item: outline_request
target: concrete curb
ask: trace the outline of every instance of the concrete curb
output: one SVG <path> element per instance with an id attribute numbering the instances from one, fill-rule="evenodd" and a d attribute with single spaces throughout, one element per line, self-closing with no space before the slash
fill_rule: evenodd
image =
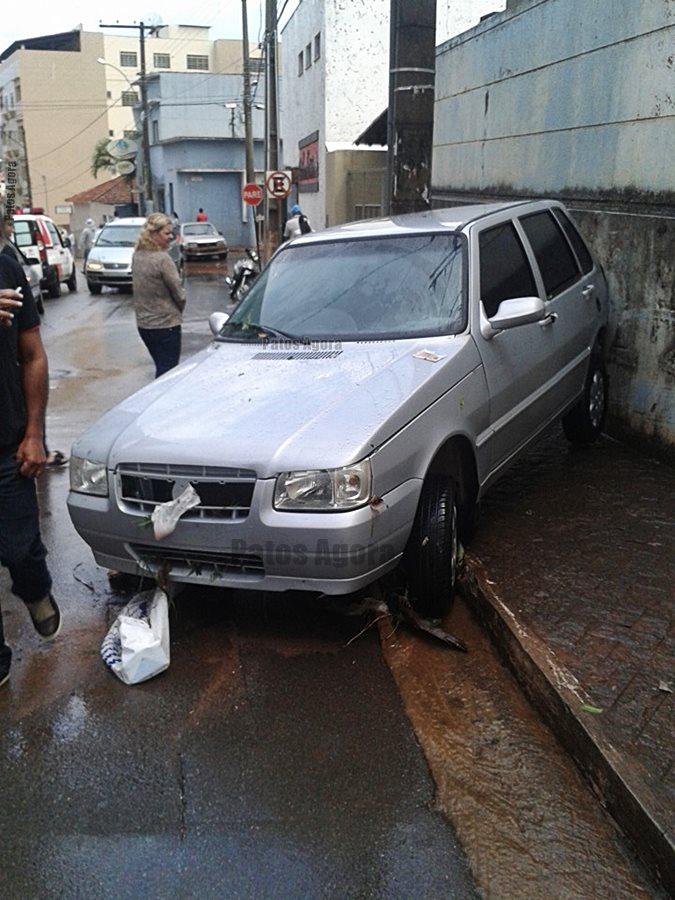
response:
<path id="1" fill-rule="evenodd" d="M 611 745 L 603 731 L 600 717 L 582 710 L 582 704 L 590 702 L 574 675 L 558 662 L 555 653 L 518 621 L 517 617 L 500 597 L 495 583 L 489 580 L 486 570 L 478 559 L 467 552 L 465 567 L 459 587 L 528 697 L 563 746 L 570 754 L 602 803 L 632 843 L 651 874 L 660 880 L 671 896 L 675 896 L 675 846 L 665 827 L 669 816 L 664 801 L 655 794 L 641 776 L 639 768 L 629 762 Z"/>

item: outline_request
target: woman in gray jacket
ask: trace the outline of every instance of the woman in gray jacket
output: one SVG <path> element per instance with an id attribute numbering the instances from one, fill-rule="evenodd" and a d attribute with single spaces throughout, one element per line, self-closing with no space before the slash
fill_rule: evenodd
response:
<path id="1" fill-rule="evenodd" d="M 178 364 L 181 350 L 181 325 L 186 301 L 185 294 L 176 267 L 167 250 L 173 236 L 173 226 L 170 218 L 161 213 L 153 213 L 148 217 L 139 237 L 132 261 L 133 293 L 138 331 L 155 364 L 157 378 Z"/>

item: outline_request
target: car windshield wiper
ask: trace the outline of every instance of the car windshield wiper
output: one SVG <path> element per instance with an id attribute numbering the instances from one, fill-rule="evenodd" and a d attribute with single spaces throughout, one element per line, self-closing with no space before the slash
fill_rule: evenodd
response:
<path id="1" fill-rule="evenodd" d="M 294 335 L 273 327 L 256 323 L 246 322 L 228 322 L 227 325 L 236 326 L 243 330 L 245 328 L 266 333 L 283 340 L 306 344 L 310 342 L 308 337 Z"/>

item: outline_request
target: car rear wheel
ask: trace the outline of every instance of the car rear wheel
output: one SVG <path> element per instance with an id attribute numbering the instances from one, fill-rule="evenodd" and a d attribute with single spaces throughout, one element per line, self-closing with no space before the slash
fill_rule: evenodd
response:
<path id="1" fill-rule="evenodd" d="M 57 270 L 55 268 L 50 271 L 49 278 L 47 284 L 47 290 L 50 298 L 55 299 L 60 297 L 61 289 Z"/>
<path id="2" fill-rule="evenodd" d="M 39 315 L 42 316 L 44 315 L 45 311 L 43 300 L 41 295 L 36 301 L 36 307 Z"/>
<path id="3" fill-rule="evenodd" d="M 72 272 L 67 282 L 67 286 L 70 292 L 77 292 L 77 278 L 75 266 L 73 266 Z"/>
<path id="4" fill-rule="evenodd" d="M 434 618 L 440 617 L 451 608 L 454 596 L 459 550 L 458 536 L 457 487 L 451 478 L 441 475 L 428 476 L 423 486 L 413 527 L 404 556 L 404 568 L 407 575 L 410 600 L 413 606 L 420 614 Z"/>
<path id="5" fill-rule="evenodd" d="M 579 401 L 562 419 L 562 424 L 565 435 L 571 443 L 583 446 L 589 445 L 597 439 L 602 431 L 606 415 L 607 377 L 601 354 L 596 350 L 592 354 L 582 397 Z"/>
<path id="6" fill-rule="evenodd" d="M 100 295 L 103 287 L 99 284 L 92 283 L 91 281 L 87 280 L 87 285 L 89 292 L 93 295 Z"/>

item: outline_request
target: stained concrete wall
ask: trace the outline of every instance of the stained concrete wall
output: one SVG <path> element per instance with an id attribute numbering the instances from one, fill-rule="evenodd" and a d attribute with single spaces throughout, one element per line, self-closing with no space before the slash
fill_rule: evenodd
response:
<path id="1" fill-rule="evenodd" d="M 675 117 L 674 67 L 675 5 L 671 0 L 509 0 L 507 9 L 438 47 L 433 170 L 434 205 L 456 204 L 465 200 L 554 196 L 567 202 L 605 269 L 611 290 L 609 352 L 610 430 L 642 439 L 675 455 L 675 359 L 673 271 L 675 252 L 675 186 L 673 182 L 672 152 Z"/>

